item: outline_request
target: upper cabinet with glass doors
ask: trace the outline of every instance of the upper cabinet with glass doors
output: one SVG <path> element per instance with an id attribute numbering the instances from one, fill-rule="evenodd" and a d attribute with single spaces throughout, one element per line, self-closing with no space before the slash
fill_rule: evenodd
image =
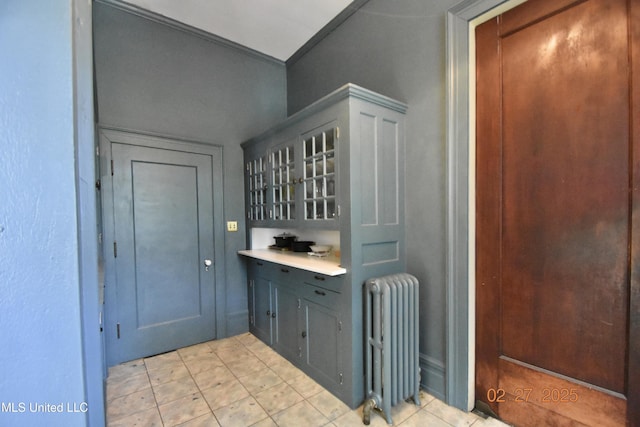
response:
<path id="1" fill-rule="evenodd" d="M 379 220 L 394 222 L 399 214 L 397 188 L 401 176 L 398 167 L 401 160 L 402 131 L 406 105 L 392 99 L 354 85 L 348 84 L 296 113 L 267 132 L 242 144 L 247 165 L 246 184 L 246 203 L 248 227 L 264 227 L 305 229 L 317 228 L 343 231 L 343 213 L 352 216 L 357 213 L 368 226 Z"/>
<path id="2" fill-rule="evenodd" d="M 338 137 L 338 129 L 335 124 L 301 134 L 285 143 L 277 144 L 278 139 L 268 139 L 273 145 L 258 144 L 245 154 L 246 172 L 246 201 L 247 217 L 250 226 L 295 227 L 303 225 L 318 228 L 336 228 L 338 216 L 338 202 L 336 180 L 336 149 Z"/>

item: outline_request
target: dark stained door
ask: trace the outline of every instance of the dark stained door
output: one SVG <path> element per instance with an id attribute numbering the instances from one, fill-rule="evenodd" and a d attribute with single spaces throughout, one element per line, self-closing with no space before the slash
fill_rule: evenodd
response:
<path id="1" fill-rule="evenodd" d="M 115 299 L 108 302 L 116 328 L 110 333 L 107 348 L 112 364 L 160 353 L 216 338 L 215 282 L 213 165 L 218 163 L 209 155 L 184 151 L 178 146 L 168 149 L 111 142 L 111 151 L 113 166 L 113 212 L 114 236 L 117 247 L 115 259 Z M 211 260 L 211 266 L 205 266 L 205 260 Z"/>
<path id="2" fill-rule="evenodd" d="M 613 426 L 640 425 L 639 297 L 638 219 L 639 125 L 638 35 L 640 2 L 635 0 L 532 0 L 476 28 L 477 61 L 476 290 L 476 399 L 491 408 L 499 417 L 518 426 L 573 425 Z"/>

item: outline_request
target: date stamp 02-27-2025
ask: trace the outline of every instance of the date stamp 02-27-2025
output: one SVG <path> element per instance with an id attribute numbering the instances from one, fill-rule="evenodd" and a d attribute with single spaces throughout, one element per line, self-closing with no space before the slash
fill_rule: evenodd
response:
<path id="1" fill-rule="evenodd" d="M 579 395 L 577 389 L 567 388 L 544 388 L 537 390 L 533 388 L 526 388 L 516 388 L 512 390 L 507 390 L 503 388 L 489 388 L 486 395 L 487 401 L 491 403 L 501 403 L 509 401 L 520 403 L 535 402 L 544 404 L 571 403 L 576 403 L 579 399 Z"/>

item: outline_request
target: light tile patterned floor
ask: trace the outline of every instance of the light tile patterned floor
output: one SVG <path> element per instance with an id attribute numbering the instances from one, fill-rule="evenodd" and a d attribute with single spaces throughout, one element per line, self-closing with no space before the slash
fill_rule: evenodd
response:
<path id="1" fill-rule="evenodd" d="M 362 407 L 352 410 L 306 375 L 250 334 L 209 342 L 148 358 L 137 360 L 110 368 L 107 383 L 107 426 L 135 427 L 169 426 L 195 427 L 212 426 L 233 427 L 254 426 L 258 427 L 287 426 L 298 427 L 330 426 L 343 427 L 362 427 Z M 392 410 L 394 425 L 405 427 L 448 427 L 453 426 L 502 427 L 506 425 L 492 418 L 484 419 L 472 413 L 466 413 L 450 407 L 426 393 L 421 392 L 421 408 L 412 403 L 401 403 Z M 371 418 L 371 427 L 388 426 L 380 414 L 373 412 Z"/>

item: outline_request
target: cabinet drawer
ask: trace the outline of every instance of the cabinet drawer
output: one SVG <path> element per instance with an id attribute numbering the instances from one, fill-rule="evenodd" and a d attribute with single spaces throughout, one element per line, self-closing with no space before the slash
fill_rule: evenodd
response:
<path id="1" fill-rule="evenodd" d="M 339 301 L 341 296 L 339 293 L 319 287 L 311 285 L 305 284 L 303 288 L 303 294 L 304 298 L 308 300 L 318 304 L 332 309 L 336 311 L 339 305 Z"/>
<path id="2" fill-rule="evenodd" d="M 299 270 L 295 268 L 280 264 L 274 264 L 272 279 L 277 281 L 281 283 L 288 283 L 293 285 L 300 280 L 299 274 Z"/>
<path id="3" fill-rule="evenodd" d="M 266 278 L 270 278 L 273 274 L 274 267 L 272 263 L 253 258 L 249 258 L 247 262 L 248 264 L 248 270 L 250 275 L 252 276 Z"/>
<path id="4" fill-rule="evenodd" d="M 343 276 L 330 276 L 318 273 L 304 272 L 303 281 L 307 284 L 320 287 L 329 290 L 336 292 L 342 292 Z"/>

